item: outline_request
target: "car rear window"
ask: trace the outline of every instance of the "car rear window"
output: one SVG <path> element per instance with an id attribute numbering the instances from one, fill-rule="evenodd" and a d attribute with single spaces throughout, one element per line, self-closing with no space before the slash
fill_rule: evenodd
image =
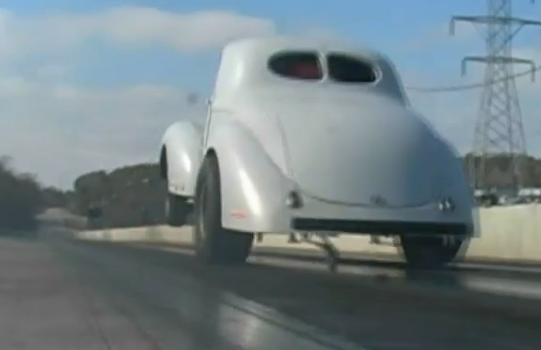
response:
<path id="1" fill-rule="evenodd" d="M 312 52 L 284 52 L 275 54 L 271 57 L 268 63 L 269 69 L 274 73 L 280 76 L 294 79 L 305 80 L 321 80 L 323 76 L 323 73 L 319 58 L 317 54 Z"/>
<path id="2" fill-rule="evenodd" d="M 368 62 L 354 57 L 343 54 L 334 53 L 327 55 L 328 73 L 330 78 L 338 82 L 351 83 L 371 83 L 376 81 L 378 77 L 374 66 Z"/>

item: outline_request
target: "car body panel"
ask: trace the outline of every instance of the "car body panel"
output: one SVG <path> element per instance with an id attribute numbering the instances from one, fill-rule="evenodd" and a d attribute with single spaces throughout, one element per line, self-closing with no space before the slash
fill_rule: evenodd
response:
<path id="1" fill-rule="evenodd" d="M 225 227 L 237 230 L 256 232 L 272 232 L 289 231 L 290 214 L 288 209 L 285 205 L 285 194 L 291 184 L 261 145 L 253 133 L 231 114 L 225 111 L 213 113 L 212 125 L 209 132 L 207 147 L 207 152 L 211 151 L 216 153 L 220 170 L 222 206 L 222 220 Z"/>
<path id="2" fill-rule="evenodd" d="M 186 131 L 171 132 L 165 138 L 174 149 L 177 169 L 169 173 L 184 180 L 184 194 L 193 194 L 196 172 L 182 168 L 182 154 L 188 154 L 195 164 L 204 154 L 215 153 L 219 162 L 222 194 L 222 219 L 225 227 L 241 231 L 289 233 L 292 229 L 292 220 L 296 218 L 419 223 L 461 223 L 469 227 L 468 234 L 478 234 L 474 224 L 473 196 L 456 152 L 410 104 L 394 66 L 385 56 L 370 50 L 355 49 L 343 44 L 286 38 L 246 39 L 233 42 L 224 49 L 204 133 L 198 133 L 193 125 L 177 124 Z M 344 52 L 371 61 L 379 72 L 378 81 L 370 84 L 342 84 L 326 79 L 316 82 L 298 81 L 277 76 L 268 69 L 266 63 L 274 53 L 289 50 L 313 50 L 324 56 L 326 52 Z M 293 209 L 286 206 L 286 199 L 291 190 L 300 193 L 303 206 Z M 456 207 L 451 211 L 441 211 L 441 199 L 451 197 Z M 374 198 L 382 200 L 376 204 Z"/>
<path id="3" fill-rule="evenodd" d="M 198 171 L 201 163 L 204 128 L 204 124 L 193 121 L 186 121 L 176 122 L 167 129 L 161 143 L 165 149 L 165 153 L 167 162 L 167 170 L 168 188 L 169 192 L 184 197 L 193 197 L 195 190 L 195 185 Z"/>
<path id="4" fill-rule="evenodd" d="M 287 155 L 291 175 L 303 191 L 323 200 L 351 205 L 369 205 L 372 196 L 382 196 L 390 206 L 398 207 L 419 206 L 441 198 L 438 170 L 441 162 L 448 161 L 434 152 L 434 145 L 440 141 L 433 137 L 430 130 L 401 105 L 387 98 L 380 98 L 376 95 L 370 96 L 352 96 L 349 100 L 343 99 L 316 101 L 310 104 L 302 104 L 287 98 L 280 99 L 282 103 L 262 103 L 263 109 L 274 115 L 283 130 L 284 148 Z M 337 111 L 336 105 L 342 106 Z"/>

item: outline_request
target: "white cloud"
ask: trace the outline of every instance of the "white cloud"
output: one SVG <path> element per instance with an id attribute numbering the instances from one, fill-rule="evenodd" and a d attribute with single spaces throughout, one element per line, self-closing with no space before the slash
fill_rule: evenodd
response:
<path id="1" fill-rule="evenodd" d="M 48 52 L 62 50 L 72 50 L 93 39 L 105 40 L 117 46 L 140 47 L 152 44 L 160 44 L 174 49 L 191 51 L 218 47 L 233 39 L 250 35 L 269 35 L 275 32 L 274 22 L 266 19 L 246 16 L 230 11 L 202 11 L 185 14 L 161 11 L 157 9 L 146 7 L 119 7 L 96 13 L 50 13 L 46 15 L 30 17 L 21 17 L 12 12 L 0 9 L 0 55 L 14 57 L 34 52 Z"/>
<path id="2" fill-rule="evenodd" d="M 190 13 L 165 12 L 153 8 L 132 6 L 112 8 L 96 13 L 51 13 L 32 16 L 21 16 L 16 13 L 0 9 L 0 113 L 3 117 L 0 130 L 1 153 L 13 156 L 15 164 L 23 170 L 37 173 L 44 182 L 65 187 L 70 185 L 75 177 L 85 172 L 100 168 L 112 168 L 129 163 L 156 160 L 160 139 L 166 127 L 174 121 L 202 113 L 186 105 L 186 92 L 173 88 L 140 84 L 122 89 L 84 88 L 74 83 L 68 83 L 73 63 L 66 64 L 66 58 L 90 43 L 100 40 L 120 49 L 129 48 L 144 49 L 151 46 L 160 45 L 179 51 L 193 51 L 219 48 L 229 41 L 238 37 L 272 35 L 275 31 L 274 23 L 267 19 L 247 16 L 229 11 L 201 11 Z M 30 73 L 20 76 L 12 69 L 16 63 L 39 56 L 39 62 L 32 61 Z"/>
<path id="3" fill-rule="evenodd" d="M 16 78 L 4 80 L 0 87 L 0 115 L 9 115 L 13 118 L 3 119 L 0 135 L 3 153 L 14 157 L 16 167 L 37 173 L 44 182 L 68 187 L 75 177 L 85 172 L 101 168 L 113 168 L 125 164 L 157 160 L 160 139 L 166 127 L 176 120 L 202 116 L 202 108 L 190 107 L 186 104 L 186 94 L 182 91 L 172 88 L 142 85 L 121 89 L 96 90 L 67 85 L 29 82 Z"/>

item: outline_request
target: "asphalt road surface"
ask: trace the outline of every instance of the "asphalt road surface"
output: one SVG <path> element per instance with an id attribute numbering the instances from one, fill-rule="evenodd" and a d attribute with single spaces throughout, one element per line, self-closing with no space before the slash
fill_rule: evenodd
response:
<path id="1" fill-rule="evenodd" d="M 334 276 L 322 271 L 257 264 L 240 268 L 210 268 L 197 265 L 189 255 L 171 251 L 106 244 L 75 242 L 63 240 L 32 240 L 0 239 L 0 349 L 72 350 L 105 349 L 167 349 L 196 350 L 231 349 L 346 349 L 385 350 L 397 349 L 428 350 L 482 350 L 537 350 L 541 341 L 541 302 L 505 296 L 473 292 L 453 283 L 452 273 L 443 274 L 450 285 L 436 287 L 385 274 Z"/>

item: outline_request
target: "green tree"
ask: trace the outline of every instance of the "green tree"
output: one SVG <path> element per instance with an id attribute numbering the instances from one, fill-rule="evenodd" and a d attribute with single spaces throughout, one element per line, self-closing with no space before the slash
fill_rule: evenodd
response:
<path id="1" fill-rule="evenodd" d="M 0 160 L 0 229 L 19 229 L 23 230 L 36 228 L 36 215 L 40 212 L 43 207 L 43 200 L 41 191 L 41 187 L 34 175 L 23 173 L 17 173 L 11 166 L 11 159 L 3 156 Z"/>

